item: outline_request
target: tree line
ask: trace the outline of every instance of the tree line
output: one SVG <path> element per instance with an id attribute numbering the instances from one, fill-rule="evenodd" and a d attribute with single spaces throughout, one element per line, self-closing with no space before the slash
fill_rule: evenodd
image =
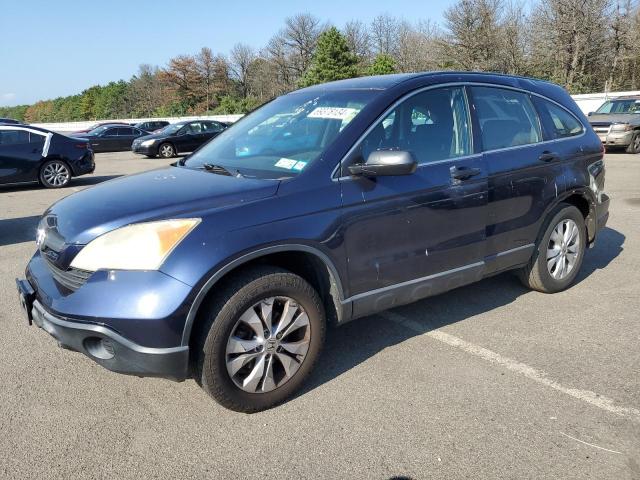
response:
<path id="1" fill-rule="evenodd" d="M 633 0 L 536 0 L 526 3 L 515 0 L 457 0 L 445 11 L 442 25 L 429 21 L 411 21 L 388 14 L 380 14 L 367 24 L 359 20 L 349 21 L 340 29 L 306 12 L 286 19 L 281 29 L 259 50 L 239 42 L 227 54 L 215 53 L 207 46 L 195 54 L 178 55 L 162 67 L 143 64 L 131 79 L 91 87 L 79 94 L 13 107 L 0 107 L 0 114 L 29 122 L 43 122 L 187 115 L 244 113 L 277 96 L 302 86 L 357 76 L 432 70 L 463 70 L 488 71 L 531 76 L 559 83 L 573 93 L 640 89 L 640 9 Z"/>

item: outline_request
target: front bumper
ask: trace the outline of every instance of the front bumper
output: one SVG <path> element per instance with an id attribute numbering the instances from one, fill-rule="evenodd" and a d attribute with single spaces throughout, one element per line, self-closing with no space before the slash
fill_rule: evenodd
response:
<path id="1" fill-rule="evenodd" d="M 631 144 L 632 138 L 635 131 L 619 132 L 612 132 L 606 133 L 602 133 L 598 132 L 598 136 L 603 144 L 611 146 L 625 147 Z"/>
<path id="2" fill-rule="evenodd" d="M 138 145 L 134 144 L 133 146 L 132 144 L 132 152 L 137 154 L 141 154 L 145 155 L 154 156 L 158 154 L 157 149 L 157 145 L 154 144 L 150 146 L 146 146 Z"/>
<path id="3" fill-rule="evenodd" d="M 189 350 L 187 346 L 167 348 L 152 348 L 139 345 L 127 339 L 111 329 L 99 324 L 77 321 L 59 316 L 47 311 L 36 298 L 35 290 L 27 280 L 17 280 L 18 293 L 29 322 L 43 329 L 58 341 L 59 346 L 82 353 L 109 370 L 120 373 L 148 377 L 160 377 L 178 381 L 186 380 L 189 370 Z"/>

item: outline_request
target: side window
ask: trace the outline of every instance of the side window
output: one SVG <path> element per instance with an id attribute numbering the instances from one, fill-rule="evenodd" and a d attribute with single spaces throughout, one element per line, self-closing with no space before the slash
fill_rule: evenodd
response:
<path id="1" fill-rule="evenodd" d="M 546 117 L 547 128 L 551 139 L 555 139 L 569 137 L 581 134 L 583 131 L 583 125 L 577 120 L 575 116 L 563 108 L 549 101 L 541 99 L 536 99 L 536 103 L 541 112 L 541 116 Z"/>
<path id="2" fill-rule="evenodd" d="M 107 129 L 104 133 L 104 136 L 113 137 L 117 136 L 118 134 L 118 129 L 116 128 L 109 128 L 111 129 Z"/>
<path id="3" fill-rule="evenodd" d="M 203 128 L 205 132 L 219 132 L 223 129 L 221 125 L 219 123 L 215 122 L 203 122 Z"/>
<path id="4" fill-rule="evenodd" d="M 0 133 L 0 145 L 5 145 L 7 146 L 14 145 L 29 144 L 29 132 L 22 130 L 2 130 Z"/>
<path id="5" fill-rule="evenodd" d="M 137 133 L 135 129 L 127 127 L 122 127 L 118 129 L 118 135 L 121 136 L 129 136 L 136 135 Z"/>
<path id="6" fill-rule="evenodd" d="M 529 96 L 521 92 L 493 87 L 472 87 L 475 109 L 480 126 L 484 151 L 532 144 L 542 141 L 540 122 Z"/>
<path id="7" fill-rule="evenodd" d="M 202 126 L 200 122 L 196 122 L 189 124 L 189 133 L 196 134 L 198 134 L 202 132 Z"/>
<path id="8" fill-rule="evenodd" d="M 29 132 L 29 143 L 32 144 L 42 144 L 45 142 L 46 138 L 45 136 Z"/>
<path id="9" fill-rule="evenodd" d="M 376 124 L 355 150 L 355 156 L 348 160 L 352 163 L 364 163 L 374 150 L 406 150 L 411 152 L 419 164 L 454 158 L 471 154 L 472 150 L 469 116 L 465 94 L 462 86 L 430 90 L 411 96 L 395 108 Z"/>

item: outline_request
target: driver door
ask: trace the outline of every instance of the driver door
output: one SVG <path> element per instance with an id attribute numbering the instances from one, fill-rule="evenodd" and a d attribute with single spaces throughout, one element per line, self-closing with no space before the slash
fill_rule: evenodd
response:
<path id="1" fill-rule="evenodd" d="M 414 174 L 399 176 L 351 177 L 345 168 L 340 179 L 342 190 L 344 218 L 344 239 L 348 255 L 350 293 L 355 315 L 360 316 L 415 300 L 477 280 L 482 276 L 487 209 L 487 175 L 482 155 L 473 152 L 470 112 L 464 87 L 449 87 L 424 91 L 410 96 L 372 126 L 347 159 L 346 164 L 364 162 L 370 153 L 376 150 L 408 150 L 419 164 Z"/>

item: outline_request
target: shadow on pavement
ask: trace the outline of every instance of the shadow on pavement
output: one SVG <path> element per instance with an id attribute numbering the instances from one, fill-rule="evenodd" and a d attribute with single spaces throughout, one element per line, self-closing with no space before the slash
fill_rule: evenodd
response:
<path id="1" fill-rule="evenodd" d="M 416 332 L 388 320 L 379 315 L 373 315 L 355 320 L 339 328 L 329 328 L 324 350 L 318 366 L 301 394 L 314 389 L 346 372 L 385 349 L 417 335 Z M 426 299 L 394 309 L 395 312 L 420 325 L 426 332 L 440 328 L 511 303 L 521 295 L 529 292 L 512 273 L 507 272 L 497 276 Z M 594 248 L 587 251 L 580 274 L 577 278 L 576 283 L 580 282 L 597 270 L 605 267 L 622 252 L 625 235 L 611 228 L 605 228 L 600 233 Z"/>
<path id="2" fill-rule="evenodd" d="M 72 178 L 68 186 L 58 190 L 60 191 L 64 191 L 74 187 L 87 186 L 95 185 L 103 182 L 109 180 L 122 176 L 121 174 L 116 174 L 112 175 L 84 176 Z M 15 192 L 37 190 L 44 190 L 46 189 L 36 182 L 28 184 L 3 187 L 0 184 L 0 194 L 7 192 Z"/>
<path id="3" fill-rule="evenodd" d="M 0 246 L 4 246 L 19 243 L 30 241 L 35 241 L 37 225 L 40 218 L 39 214 L 34 216 L 22 217 L 10 219 L 0 219 Z"/>

